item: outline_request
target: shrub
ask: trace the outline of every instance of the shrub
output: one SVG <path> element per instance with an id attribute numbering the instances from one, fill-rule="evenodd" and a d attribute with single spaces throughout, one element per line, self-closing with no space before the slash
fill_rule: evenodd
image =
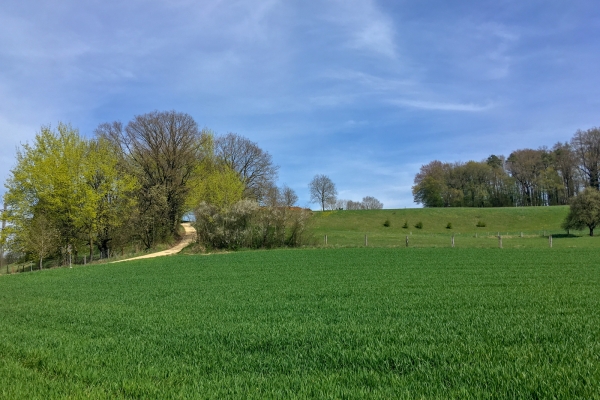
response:
<path id="1" fill-rule="evenodd" d="M 198 234 L 198 242 L 207 248 L 224 249 L 254 248 L 297 247 L 309 242 L 310 238 L 307 232 L 306 227 L 310 214 L 305 210 L 292 210 L 287 207 L 260 207 L 256 202 L 248 200 L 242 200 L 226 208 L 220 208 L 202 202 L 195 211 L 196 221 L 196 227 Z"/>
<path id="2" fill-rule="evenodd" d="M 476 225 L 476 227 L 486 227 L 486 223 L 480 220 L 479 220 Z"/>
<path id="3" fill-rule="evenodd" d="M 446 229 L 452 229 L 452 223 L 450 222 L 448 222 L 446 226 Z"/>
<path id="4" fill-rule="evenodd" d="M 420 221 L 418 222 L 413 226 L 418 229 L 422 229 L 423 227 L 423 223 Z"/>
<path id="5" fill-rule="evenodd" d="M 406 219 L 402 227 L 402 228 L 406 229 L 409 228 L 408 222 Z"/>
<path id="6" fill-rule="evenodd" d="M 389 219 L 386 219 L 383 224 L 384 227 L 390 227 L 391 223 Z"/>

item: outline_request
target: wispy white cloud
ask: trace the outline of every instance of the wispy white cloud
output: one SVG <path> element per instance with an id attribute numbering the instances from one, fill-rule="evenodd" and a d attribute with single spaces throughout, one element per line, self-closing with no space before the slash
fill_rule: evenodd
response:
<path id="1" fill-rule="evenodd" d="M 393 20 L 386 15 L 378 6 L 376 2 L 372 0 L 333 0 L 331 3 L 334 7 L 327 19 L 341 26 L 346 34 L 345 45 L 349 48 L 357 50 L 364 51 L 390 58 L 397 58 L 397 48 L 395 42 L 395 32 Z"/>
<path id="2" fill-rule="evenodd" d="M 495 106 L 492 102 L 484 105 L 471 103 L 455 103 L 441 102 L 422 100 L 396 99 L 389 102 L 393 104 L 404 107 L 414 108 L 428 110 L 448 111 L 471 112 L 480 112 L 490 110 Z"/>

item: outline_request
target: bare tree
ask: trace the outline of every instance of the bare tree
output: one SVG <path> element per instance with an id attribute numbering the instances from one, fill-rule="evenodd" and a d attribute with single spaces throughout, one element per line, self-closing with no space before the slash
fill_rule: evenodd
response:
<path id="1" fill-rule="evenodd" d="M 298 200 L 298 196 L 296 195 L 295 191 L 286 185 L 284 185 L 281 189 L 281 193 L 282 201 L 283 205 L 287 207 L 291 207 L 295 205 Z"/>
<path id="2" fill-rule="evenodd" d="M 348 209 L 347 206 L 349 200 L 343 199 L 337 199 L 336 202 L 335 208 L 338 210 L 346 210 Z"/>
<path id="3" fill-rule="evenodd" d="M 363 202 L 348 200 L 346 204 L 347 204 L 346 209 L 349 210 L 362 210 L 364 207 L 365 206 L 361 203 Z"/>
<path id="4" fill-rule="evenodd" d="M 163 193 L 166 204 L 164 215 L 143 216 L 152 220 L 152 238 L 159 226 L 164 226 L 169 233 L 175 234 L 179 220 L 183 214 L 187 194 L 189 190 L 188 183 L 198 164 L 204 156 L 203 137 L 192 117 L 187 114 L 173 111 L 163 112 L 154 111 L 150 113 L 136 116 L 127 125 L 124 130 L 120 122 L 101 124 L 96 130 L 96 135 L 108 138 L 120 152 L 129 169 L 138 179 L 141 186 L 140 195 L 146 198 L 139 202 L 149 210 L 158 208 L 151 204 L 156 196 L 145 196 L 144 193 Z"/>
<path id="5" fill-rule="evenodd" d="M 364 209 L 382 209 L 383 205 L 380 201 L 375 198 L 371 196 L 367 196 L 363 198 L 362 202 Z"/>
<path id="6" fill-rule="evenodd" d="M 581 171 L 588 180 L 589 185 L 598 191 L 600 188 L 600 128 L 595 127 L 584 131 L 578 130 L 574 135 L 571 141 L 571 144 L 576 155 L 579 161 L 579 167 Z"/>
<path id="7" fill-rule="evenodd" d="M 278 166 L 273 165 L 272 158 L 270 154 L 262 149 L 255 143 L 246 138 L 234 133 L 228 133 L 227 135 L 216 138 L 215 143 L 215 151 L 217 158 L 223 161 L 226 165 L 237 173 L 245 186 L 244 197 L 253 199 L 261 202 L 263 198 L 274 184 L 277 174 Z"/>
<path id="8" fill-rule="evenodd" d="M 323 211 L 328 207 L 332 205 L 334 208 L 336 201 L 337 191 L 333 182 L 330 178 L 325 175 L 321 174 L 320 175 L 316 175 L 310 183 L 309 186 L 311 198 L 311 202 L 320 204 Z"/>

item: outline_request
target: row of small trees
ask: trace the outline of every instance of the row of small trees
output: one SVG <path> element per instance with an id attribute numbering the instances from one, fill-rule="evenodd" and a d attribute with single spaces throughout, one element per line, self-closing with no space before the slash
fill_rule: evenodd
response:
<path id="1" fill-rule="evenodd" d="M 298 198 L 290 188 L 276 188 L 275 183 L 278 167 L 273 164 L 271 156 L 249 140 L 233 133 L 218 136 L 207 130 L 200 130 L 191 116 L 173 111 L 155 112 L 137 116 L 125 125 L 119 122 L 100 124 L 91 140 L 81 136 L 75 128 L 61 123 L 54 129 L 44 126 L 31 144 L 24 144 L 17 154 L 17 162 L 6 185 L 4 220 L 8 223 L 0 239 L 7 244 L 12 252 L 36 258 L 42 266 L 42 259 L 51 256 L 76 255 L 84 244 L 92 258 L 95 247 L 104 255 L 123 248 L 134 241 L 149 249 L 159 242 L 168 241 L 176 237 L 179 222 L 187 211 L 196 209 L 199 217 L 208 206 L 227 216 L 241 200 L 256 206 L 293 205 Z M 277 243 L 289 245 L 298 241 L 286 239 Z"/>
<path id="2" fill-rule="evenodd" d="M 383 208 L 383 203 L 371 196 L 363 197 L 362 201 L 355 201 L 343 199 L 337 199 L 337 190 L 335 185 L 331 179 L 328 176 L 320 174 L 315 176 L 309 185 L 309 188 L 312 202 L 320 205 L 322 210 L 328 209 L 335 210 L 358 210 L 381 209 Z"/>
<path id="3" fill-rule="evenodd" d="M 599 189 L 600 153 L 600 128 L 593 128 L 586 131 L 577 131 L 570 142 L 555 144 L 552 148 L 524 149 L 514 151 L 508 157 L 492 155 L 482 162 L 471 161 L 467 162 L 445 163 L 436 160 L 422 166 L 415 178 L 412 190 L 415 202 L 428 207 L 485 207 L 518 206 L 562 205 L 566 204 L 585 187 Z"/>

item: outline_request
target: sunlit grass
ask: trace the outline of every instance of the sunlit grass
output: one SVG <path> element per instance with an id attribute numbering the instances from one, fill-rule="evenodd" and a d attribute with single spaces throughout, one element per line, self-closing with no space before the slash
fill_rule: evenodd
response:
<path id="1" fill-rule="evenodd" d="M 524 398 L 597 398 L 600 379 L 600 273 L 595 249 L 344 248 L 245 252 L 208 256 L 180 256 L 118 264 L 80 267 L 6 276 L 0 278 L 0 398 L 122 398 L 227 397 L 251 398 L 311 397 L 316 398 Z"/>

